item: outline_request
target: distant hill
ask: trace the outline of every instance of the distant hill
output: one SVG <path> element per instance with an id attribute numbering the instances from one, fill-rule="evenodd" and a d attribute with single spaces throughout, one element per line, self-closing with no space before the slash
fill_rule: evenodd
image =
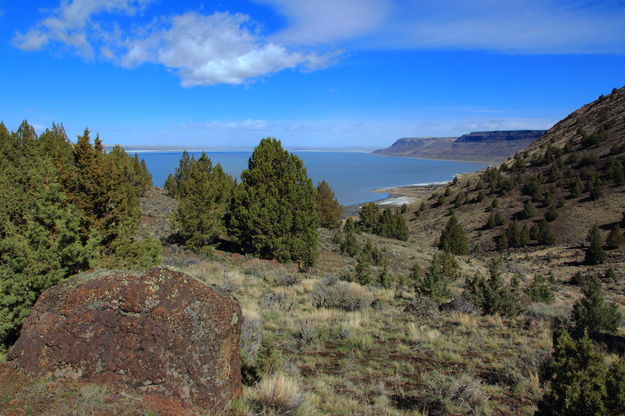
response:
<path id="1" fill-rule="evenodd" d="M 582 107 L 555 125 L 531 145 L 502 164 L 462 178 L 445 188 L 425 202 L 423 209 L 412 209 L 409 217 L 413 238 L 426 239 L 434 243 L 452 211 L 467 231 L 473 250 L 494 250 L 497 246 L 497 240 L 515 220 L 519 227 L 538 225 L 545 219 L 557 237 L 556 245 L 578 247 L 584 244 L 587 233 L 592 226 L 598 225 L 604 238 L 612 227 L 623 219 L 625 203 L 625 86 Z M 489 216 L 499 213 L 502 224 L 488 224 Z M 524 249 L 545 247 L 533 239 Z M 528 215 L 524 209 L 529 200 L 535 209 Z M 470 140 L 482 140 L 473 135 L 468 135 Z"/>
<path id="2" fill-rule="evenodd" d="M 546 132 L 542 130 L 518 130 L 516 131 L 501 131 L 473 132 L 457 138 L 449 137 L 435 138 L 431 137 L 419 138 L 403 138 L 398 140 L 390 147 L 374 151 L 373 153 L 387 155 L 431 159 L 454 160 L 489 163 L 500 163 L 516 152 L 525 148 Z"/>

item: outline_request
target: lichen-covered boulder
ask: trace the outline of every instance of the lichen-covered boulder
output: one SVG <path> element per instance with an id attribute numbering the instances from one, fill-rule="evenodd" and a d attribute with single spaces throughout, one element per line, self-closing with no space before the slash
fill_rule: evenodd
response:
<path id="1" fill-rule="evenodd" d="M 115 272 L 74 278 L 48 289 L 40 296 L 22 329 L 20 337 L 7 357 L 31 375 L 79 378 L 95 382 L 118 384 L 151 394 L 162 394 L 192 405 L 211 409 L 212 413 L 220 413 L 232 399 L 239 397 L 242 391 L 239 351 L 239 341 L 242 317 L 238 303 L 231 298 L 182 273 L 162 268 L 155 268 L 142 275 Z"/>

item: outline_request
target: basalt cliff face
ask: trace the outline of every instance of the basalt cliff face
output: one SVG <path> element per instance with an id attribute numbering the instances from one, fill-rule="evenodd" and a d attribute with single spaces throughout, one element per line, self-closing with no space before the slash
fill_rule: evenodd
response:
<path id="1" fill-rule="evenodd" d="M 424 138 L 404 138 L 397 140 L 391 147 L 374 151 L 375 154 L 431 159 L 452 160 L 491 163 L 500 163 L 515 153 L 527 147 L 544 134 L 544 130 L 519 130 L 517 131 L 501 131 L 473 132 L 457 138 L 448 137 L 434 138 L 430 137 Z"/>

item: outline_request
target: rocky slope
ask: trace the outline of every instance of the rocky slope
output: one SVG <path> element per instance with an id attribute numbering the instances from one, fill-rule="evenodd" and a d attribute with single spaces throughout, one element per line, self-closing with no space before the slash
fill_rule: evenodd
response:
<path id="1" fill-rule="evenodd" d="M 558 123 L 527 148 L 502 164 L 462 178 L 426 200 L 422 209 L 413 208 L 409 219 L 414 237 L 434 242 L 453 211 L 467 230 L 472 249 L 479 252 L 496 249 L 496 240 L 515 219 L 520 226 L 532 226 L 546 219 L 557 238 L 556 246 L 582 247 L 589 229 L 594 225 L 600 226 L 604 237 L 612 227 L 622 219 L 625 206 L 625 184 L 623 180 L 623 167 L 625 162 L 625 87 L 598 99 L 574 112 Z M 503 218 L 503 224 L 488 226 L 488 218 L 499 212 Z M 535 206 L 535 212 L 528 216 L 522 211 L 529 200 Z M 534 241 L 523 250 L 540 249 L 546 247 Z M 614 261 L 618 261 L 621 249 L 611 252 Z"/>
<path id="2" fill-rule="evenodd" d="M 521 131 L 505 131 L 473 132 L 457 138 L 448 137 L 438 138 L 403 138 L 398 140 L 389 148 L 377 150 L 373 152 L 378 154 L 429 159 L 456 160 L 489 163 L 499 163 L 516 152 L 525 148 L 531 144 L 545 132 L 541 130 L 523 130 Z"/>

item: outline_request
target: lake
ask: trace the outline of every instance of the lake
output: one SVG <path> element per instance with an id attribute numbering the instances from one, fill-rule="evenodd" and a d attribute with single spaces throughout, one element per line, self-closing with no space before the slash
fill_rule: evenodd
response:
<path id="1" fill-rule="evenodd" d="M 473 172 L 484 169 L 484 164 L 406 158 L 377 155 L 367 153 L 353 152 L 296 151 L 294 153 L 303 160 L 309 176 L 315 185 L 324 179 L 329 183 L 342 205 L 350 205 L 383 199 L 388 195 L 372 191 L 376 189 L 406 185 L 440 182 L 452 179 L 455 174 Z M 139 154 L 140 158 L 144 159 L 152 176 L 154 185 L 162 188 L 168 175 L 174 172 L 183 152 L 144 152 Z M 220 163 L 225 171 L 240 181 L 240 173 L 246 168 L 251 152 L 206 152 L 214 164 Z M 188 152 L 197 158 L 202 152 Z"/>

